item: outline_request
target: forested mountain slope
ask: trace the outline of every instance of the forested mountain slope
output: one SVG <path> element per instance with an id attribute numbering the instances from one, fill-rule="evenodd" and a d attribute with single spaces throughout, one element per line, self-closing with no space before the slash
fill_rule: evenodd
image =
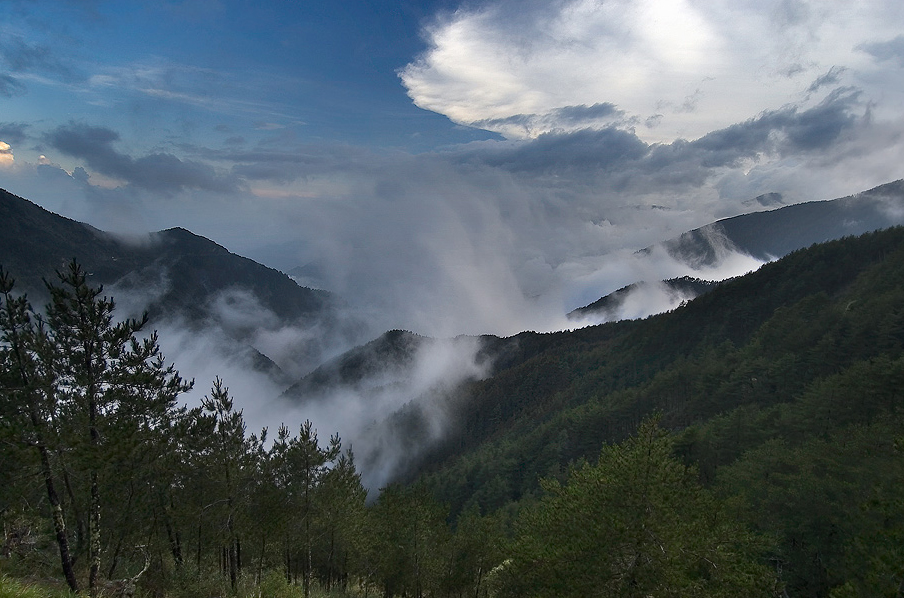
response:
<path id="1" fill-rule="evenodd" d="M 624 321 L 568 332 L 540 335 L 527 332 L 512 339 L 530 351 L 489 378 L 472 384 L 458 406 L 459 426 L 450 432 L 444 447 L 433 454 L 425 474 L 440 494 L 457 509 L 472 501 L 489 510 L 537 489 L 537 477 L 559 473 L 574 459 L 593 458 L 604 444 L 624 439 L 646 415 L 661 412 L 663 425 L 675 430 L 699 425 L 736 408 L 792 403 L 833 376 L 878 360 L 898 360 L 904 340 L 904 229 L 897 228 L 802 249 L 749 275 L 728 282 L 675 311 L 638 321 Z M 689 440 L 688 451 L 704 464 L 703 473 L 709 477 L 719 464 L 731 461 L 744 448 L 711 454 Z M 879 407 L 866 403 L 861 407 L 842 411 L 851 422 L 870 418 Z"/>
<path id="2" fill-rule="evenodd" d="M 197 318 L 203 316 L 209 303 L 221 292 L 241 289 L 253 293 L 262 306 L 286 321 L 326 314 L 337 300 L 327 292 L 301 287 L 284 274 L 233 253 L 212 241 L 181 228 L 174 228 L 131 239 L 122 238 L 50 212 L 27 200 L 0 189 L 0 220 L 3 224 L 3 233 L 0 237 L 0 264 L 15 276 L 18 288 L 29 293 L 34 300 L 44 292 L 43 279 L 55 280 L 54 273 L 75 257 L 91 275 L 91 282 L 147 294 L 151 315 L 180 311 Z"/>
<path id="3" fill-rule="evenodd" d="M 864 233 L 904 223 L 904 180 L 897 180 L 851 196 L 831 200 L 807 202 L 723 219 L 664 242 L 665 249 L 675 258 L 696 266 L 717 264 L 724 245 L 762 260 L 775 259 L 812 244 Z"/>

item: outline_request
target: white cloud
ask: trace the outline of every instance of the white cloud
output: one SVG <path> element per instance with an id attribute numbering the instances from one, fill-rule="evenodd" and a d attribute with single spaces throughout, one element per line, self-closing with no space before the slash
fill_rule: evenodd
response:
<path id="1" fill-rule="evenodd" d="M 0 141 L 0 168 L 5 167 L 9 167 L 13 165 L 14 161 L 14 156 L 10 146 L 7 142 Z"/>
<path id="2" fill-rule="evenodd" d="M 904 10 L 896 0 L 856 3 L 834 1 L 774 0 L 763 2 L 738 2 L 731 0 L 571 0 L 551 5 L 499 1 L 477 9 L 462 9 L 426 30 L 430 49 L 399 73 L 416 105 L 446 115 L 455 122 L 487 128 L 513 138 L 531 137 L 553 129 L 571 130 L 603 124 L 596 120 L 570 122 L 555 118 L 557 109 L 611 102 L 621 113 L 607 122 L 633 128 L 646 141 L 670 141 L 678 137 L 692 139 L 768 110 L 806 101 L 812 83 L 830 71 L 836 73 L 838 82 L 863 87 L 891 113 L 901 106 L 902 74 L 876 78 L 886 46 L 874 45 L 894 39 L 904 22 Z"/>

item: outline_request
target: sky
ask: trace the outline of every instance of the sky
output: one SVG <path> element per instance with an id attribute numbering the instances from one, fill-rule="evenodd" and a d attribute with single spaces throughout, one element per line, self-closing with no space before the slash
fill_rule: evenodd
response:
<path id="1" fill-rule="evenodd" d="M 688 273 L 662 254 L 642 259 L 633 252 L 709 222 L 755 209 L 754 197 L 775 191 L 788 203 L 845 196 L 904 176 L 904 5 L 900 0 L 670 0 L 278 1 L 0 0 L 0 186 L 65 216 L 129 236 L 180 225 L 233 251 L 287 272 L 304 265 L 304 281 L 334 291 L 383 325 L 438 336 L 556 329 L 569 326 L 563 314 L 638 279 L 656 280 Z M 699 276 L 713 278 L 743 273 L 758 265 L 738 257 Z"/>

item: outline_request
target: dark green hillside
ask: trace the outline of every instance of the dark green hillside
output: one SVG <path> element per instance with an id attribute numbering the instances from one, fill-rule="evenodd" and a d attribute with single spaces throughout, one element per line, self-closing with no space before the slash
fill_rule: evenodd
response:
<path id="1" fill-rule="evenodd" d="M 669 314 L 554 334 L 524 333 L 511 338 L 484 337 L 481 359 L 494 359 L 494 372 L 486 379 L 432 393 L 453 422 L 445 441 L 420 463 L 413 463 L 425 429 L 412 407 L 389 416 L 411 467 L 421 466 L 416 484 L 389 486 L 368 504 L 354 455 L 336 435 L 320 441 L 311 423 L 288 422 L 272 434 L 248 435 L 243 416 L 219 378 L 194 410 L 177 406 L 187 386 L 162 360 L 155 336 L 138 341 L 144 321 L 113 322 L 113 307 L 75 263 L 58 282 L 43 324 L 6 275 L 0 276 L 0 512 L 3 523 L 0 575 L 47 578 L 98 595 L 107 582 L 136 584 L 138 596 L 351 596 L 603 596 L 796 597 L 901 596 L 904 577 L 904 227 L 810 247 L 725 284 Z M 304 381 L 304 392 L 362 381 L 391 362 L 404 372 L 430 339 L 395 331 L 328 364 Z"/>
<path id="2" fill-rule="evenodd" d="M 432 340 L 406 331 L 394 330 L 385 333 L 378 338 L 364 345 L 357 347 L 322 365 L 291 386 L 283 393 L 282 398 L 291 401 L 304 401 L 340 387 L 355 387 L 372 376 L 405 371 L 411 365 L 418 349 L 423 343 Z"/>
<path id="3" fill-rule="evenodd" d="M 463 419 L 443 448 L 432 455 L 429 477 L 440 495 L 451 501 L 455 510 L 475 500 L 487 509 L 536 490 L 538 477 L 561 471 L 574 459 L 593 458 L 604 444 L 624 439 L 646 415 L 658 410 L 666 427 L 680 430 L 745 405 L 765 406 L 793 402 L 806 391 L 854 365 L 881 358 L 898 359 L 903 342 L 904 283 L 904 229 L 897 228 L 800 250 L 745 277 L 726 283 L 676 311 L 643 320 L 608 324 L 567 333 L 544 335 L 523 334 L 513 340 L 542 347 L 536 353 L 471 386 L 459 407 Z M 869 416 L 860 410 L 850 418 Z"/>
<path id="4" fill-rule="evenodd" d="M 621 308 L 625 301 L 632 292 L 639 290 L 645 285 L 657 283 L 639 282 L 623 287 L 586 306 L 576 309 L 568 313 L 568 318 L 576 320 L 590 316 L 596 316 L 610 320 L 616 319 Z M 677 297 L 697 297 L 706 293 L 718 286 L 719 282 L 685 276 L 661 281 L 663 286 Z"/>
<path id="5" fill-rule="evenodd" d="M 491 512 L 540 493 L 540 478 L 565 480 L 574 462 L 595 462 L 602 448 L 625 440 L 649 414 L 660 413 L 660 425 L 674 432 L 674 455 L 696 468 L 700 479 L 736 507 L 740 520 L 774 541 L 763 556 L 778 566 L 790 596 L 893 596 L 904 575 L 900 562 L 904 514 L 904 373 L 904 228 L 895 228 L 801 249 L 744 277 L 727 282 L 676 311 L 648 318 L 547 335 L 523 334 L 510 340 L 533 348 L 519 360 L 511 360 L 491 378 L 472 384 L 459 405 L 460 425 L 430 457 L 421 477 L 451 509 Z"/>

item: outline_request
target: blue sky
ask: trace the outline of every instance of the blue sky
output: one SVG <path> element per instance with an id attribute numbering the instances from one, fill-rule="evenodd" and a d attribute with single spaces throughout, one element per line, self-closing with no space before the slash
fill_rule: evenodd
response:
<path id="1" fill-rule="evenodd" d="M 120 132 L 134 151 L 148 151 L 161 145 L 191 142 L 215 145 L 240 135 L 248 144 L 265 139 L 275 130 L 288 131 L 302 139 L 337 141 L 417 150 L 488 137 L 484 131 L 449 126 L 448 119 L 414 107 L 395 73 L 424 48 L 421 23 L 443 8 L 443 3 L 297 2 L 250 3 L 232 2 L 52 2 L 4 4 L 3 48 L 8 71 L 4 107 L 5 120 L 28 123 L 49 118 L 101 123 Z"/>
<path id="2" fill-rule="evenodd" d="M 755 196 L 777 191 L 787 203 L 844 196 L 904 176 L 904 6 L 897 0 L 852 3 L 832 0 L 495 0 L 419 2 L 240 2 L 231 0 L 24 2 L 0 2 L 0 186 L 61 214 L 110 230 L 134 235 L 179 225 L 273 267 L 316 266 L 321 284 L 387 316 L 386 324 L 438 335 L 559 327 L 561 314 L 637 279 L 684 274 L 667 262 L 637 263 L 633 251 L 721 217 L 747 212 Z M 704 276 L 736 274 L 756 265 L 741 260 L 722 272 L 700 272 Z"/>

